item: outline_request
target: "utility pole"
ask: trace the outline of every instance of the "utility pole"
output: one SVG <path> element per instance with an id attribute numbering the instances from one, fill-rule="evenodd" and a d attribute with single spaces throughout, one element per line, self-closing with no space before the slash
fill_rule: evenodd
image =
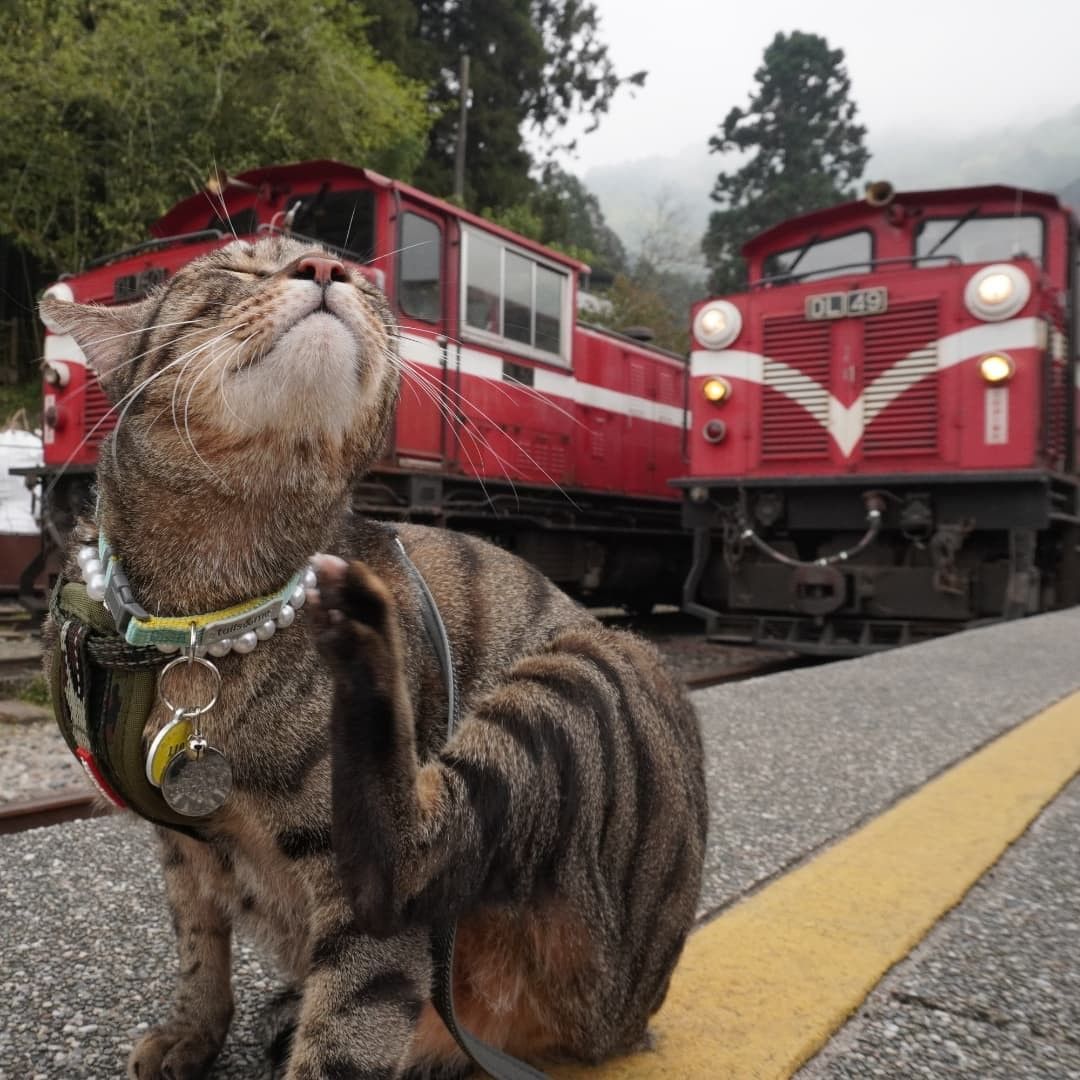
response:
<path id="1" fill-rule="evenodd" d="M 467 118 L 469 91 L 469 54 L 462 54 L 460 61 L 459 90 L 459 120 L 455 153 L 454 195 L 463 205 L 464 199 L 467 132 Z"/>

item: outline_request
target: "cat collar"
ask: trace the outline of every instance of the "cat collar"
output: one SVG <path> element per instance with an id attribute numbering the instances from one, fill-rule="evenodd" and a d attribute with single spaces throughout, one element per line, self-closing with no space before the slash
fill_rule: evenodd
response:
<path id="1" fill-rule="evenodd" d="M 89 598 L 102 603 L 112 617 L 118 633 L 132 646 L 155 646 L 166 654 L 192 647 L 219 658 L 232 651 L 242 654 L 250 652 L 262 641 L 292 624 L 296 612 L 305 602 L 306 589 L 316 587 L 315 572 L 310 565 L 295 574 L 276 592 L 208 613 L 164 617 L 151 615 L 138 603 L 121 564 L 102 534 L 96 547 L 86 546 L 79 551 L 78 560 Z"/>

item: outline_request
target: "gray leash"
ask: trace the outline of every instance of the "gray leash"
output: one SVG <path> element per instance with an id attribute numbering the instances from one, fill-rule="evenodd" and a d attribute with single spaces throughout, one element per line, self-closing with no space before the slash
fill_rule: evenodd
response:
<path id="1" fill-rule="evenodd" d="M 455 1012 L 452 973 L 457 923 L 451 922 L 435 928 L 432 935 L 434 967 L 433 1003 L 444 1023 L 460 1047 L 471 1060 L 495 1080 L 548 1080 L 546 1074 L 474 1036 L 458 1023 Z M 423 576 L 409 557 L 400 539 L 395 537 L 402 559 L 421 597 L 421 615 L 441 670 L 446 688 L 448 703 L 448 739 L 453 733 L 459 720 L 459 705 L 450 642 L 437 605 Z"/>

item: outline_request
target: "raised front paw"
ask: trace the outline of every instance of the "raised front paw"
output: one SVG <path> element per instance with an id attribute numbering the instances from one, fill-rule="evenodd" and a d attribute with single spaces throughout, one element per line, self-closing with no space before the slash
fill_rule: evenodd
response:
<path id="1" fill-rule="evenodd" d="M 318 648 L 331 666 L 353 666 L 359 654 L 387 637 L 391 630 L 392 596 L 384 583 L 367 565 L 359 561 L 348 563 L 338 557 L 321 555 L 313 560 L 318 578 L 318 587 L 307 594 Z"/>
<path id="2" fill-rule="evenodd" d="M 128 1061 L 128 1080 L 199 1080 L 209 1075 L 211 1068 L 221 1049 L 223 1038 L 217 1039 L 194 1027 L 172 1022 L 153 1029 L 138 1042 Z"/>

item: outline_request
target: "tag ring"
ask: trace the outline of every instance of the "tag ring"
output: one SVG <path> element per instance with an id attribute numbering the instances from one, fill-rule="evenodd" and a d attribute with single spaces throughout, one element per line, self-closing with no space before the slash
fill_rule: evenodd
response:
<path id="1" fill-rule="evenodd" d="M 220 691 L 222 681 L 220 672 L 215 665 L 204 657 L 183 655 L 172 659 L 161 671 L 158 678 L 158 696 L 170 712 L 175 713 L 179 707 L 171 702 L 164 688 L 166 676 L 173 669 L 179 665 L 198 664 L 211 672 L 214 679 L 214 688 L 210 699 L 208 703 L 197 708 L 183 708 L 184 715 L 190 718 L 202 715 L 211 710 L 217 702 Z"/>

